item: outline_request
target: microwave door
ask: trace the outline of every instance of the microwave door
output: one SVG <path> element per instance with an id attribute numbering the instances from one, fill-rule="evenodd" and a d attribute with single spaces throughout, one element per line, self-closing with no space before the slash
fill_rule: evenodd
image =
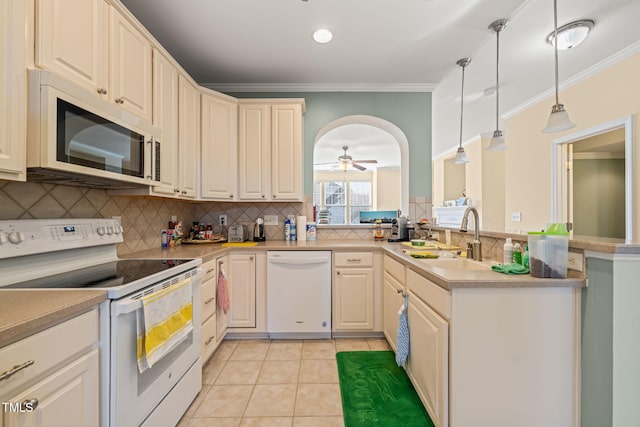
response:
<path id="1" fill-rule="evenodd" d="M 150 140 L 146 142 L 148 147 L 145 154 L 145 171 L 147 179 L 152 183 L 161 181 L 161 145 L 159 140 L 153 135 Z"/>

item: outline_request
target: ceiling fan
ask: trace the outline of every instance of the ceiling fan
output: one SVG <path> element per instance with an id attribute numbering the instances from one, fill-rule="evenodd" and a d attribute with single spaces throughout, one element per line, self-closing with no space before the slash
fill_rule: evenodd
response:
<path id="1" fill-rule="evenodd" d="M 351 156 L 347 154 L 348 146 L 343 146 L 344 154 L 338 157 L 338 162 L 318 163 L 314 165 L 336 164 L 334 169 L 340 168 L 345 171 L 346 171 L 351 167 L 355 168 L 361 171 L 368 169 L 366 167 L 361 165 L 361 163 L 378 163 L 378 160 L 354 160 Z"/>

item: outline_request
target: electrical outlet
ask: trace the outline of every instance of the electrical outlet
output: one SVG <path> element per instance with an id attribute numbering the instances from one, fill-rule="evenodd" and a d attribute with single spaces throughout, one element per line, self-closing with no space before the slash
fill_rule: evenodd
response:
<path id="1" fill-rule="evenodd" d="M 273 225 L 277 226 L 278 224 L 278 216 L 276 215 L 265 215 L 264 218 L 264 225 Z"/>
<path id="2" fill-rule="evenodd" d="M 521 220 L 521 213 L 519 212 L 512 212 L 511 217 L 512 222 L 520 222 Z"/>
<path id="3" fill-rule="evenodd" d="M 583 272 L 584 266 L 584 255 L 581 253 L 569 251 L 568 256 L 567 267 L 572 270 L 580 272 Z"/>
<path id="4" fill-rule="evenodd" d="M 227 226 L 227 215 L 225 214 L 220 214 L 219 216 L 219 220 L 218 225 L 223 226 Z"/>

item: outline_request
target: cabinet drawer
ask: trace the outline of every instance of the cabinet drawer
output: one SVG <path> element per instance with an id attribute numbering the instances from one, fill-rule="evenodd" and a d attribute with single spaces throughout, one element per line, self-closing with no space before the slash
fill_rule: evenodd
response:
<path id="1" fill-rule="evenodd" d="M 35 362 L 19 371 L 9 378 L 0 381 L 0 389 L 3 396 L 31 382 L 38 377 L 86 349 L 97 343 L 99 339 L 99 322 L 98 309 L 86 313 L 0 349 L 0 373 L 10 370 L 14 367 L 22 365 L 30 361 Z"/>
<path id="2" fill-rule="evenodd" d="M 202 326 L 202 337 L 201 358 L 203 365 L 212 354 L 216 348 L 218 340 L 216 340 L 216 331 L 217 327 L 216 322 L 216 316 L 211 316 Z"/>
<path id="3" fill-rule="evenodd" d="M 216 260 L 212 260 L 202 264 L 201 267 L 203 271 L 203 276 L 202 281 L 203 283 L 215 278 L 216 276 Z"/>
<path id="4" fill-rule="evenodd" d="M 203 283 L 202 286 L 202 296 L 201 318 L 203 322 L 213 315 L 216 310 L 216 280 L 210 280 Z"/>
<path id="5" fill-rule="evenodd" d="M 407 287 L 434 310 L 446 319 L 450 319 L 450 293 L 424 277 L 411 270 L 407 270 Z"/>
<path id="6" fill-rule="evenodd" d="M 334 255 L 334 267 L 354 267 L 359 266 L 368 267 L 373 265 L 373 253 L 367 252 L 336 252 Z"/>
<path id="7" fill-rule="evenodd" d="M 399 282 L 404 285 L 406 280 L 405 270 L 405 266 L 403 264 L 387 255 L 384 255 L 384 270 L 387 272 Z"/>

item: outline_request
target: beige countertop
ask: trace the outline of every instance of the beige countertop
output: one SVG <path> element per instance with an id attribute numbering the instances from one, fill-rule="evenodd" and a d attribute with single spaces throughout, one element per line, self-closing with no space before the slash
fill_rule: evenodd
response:
<path id="1" fill-rule="evenodd" d="M 402 251 L 410 248 L 399 243 L 391 243 L 384 241 L 362 240 L 324 240 L 297 242 L 275 241 L 261 242 L 254 246 L 224 247 L 220 243 L 214 244 L 185 244 L 167 249 L 152 249 L 125 255 L 129 258 L 202 258 L 204 262 L 232 251 L 281 250 L 378 250 L 383 251 L 406 265 L 412 270 L 422 275 L 447 290 L 465 287 L 485 288 L 548 287 L 583 287 L 586 281 L 582 278 L 553 279 L 533 277 L 529 274 L 521 275 L 509 275 L 495 272 L 490 269 L 491 260 L 485 262 L 486 268 L 468 269 L 442 268 L 442 262 L 436 264 L 429 259 L 414 259 Z M 475 262 L 470 262 L 469 266 L 476 266 Z"/>
<path id="2" fill-rule="evenodd" d="M 84 312 L 106 300 L 107 291 L 91 290 L 36 290 L 0 289 L 0 348 L 66 320 Z"/>

